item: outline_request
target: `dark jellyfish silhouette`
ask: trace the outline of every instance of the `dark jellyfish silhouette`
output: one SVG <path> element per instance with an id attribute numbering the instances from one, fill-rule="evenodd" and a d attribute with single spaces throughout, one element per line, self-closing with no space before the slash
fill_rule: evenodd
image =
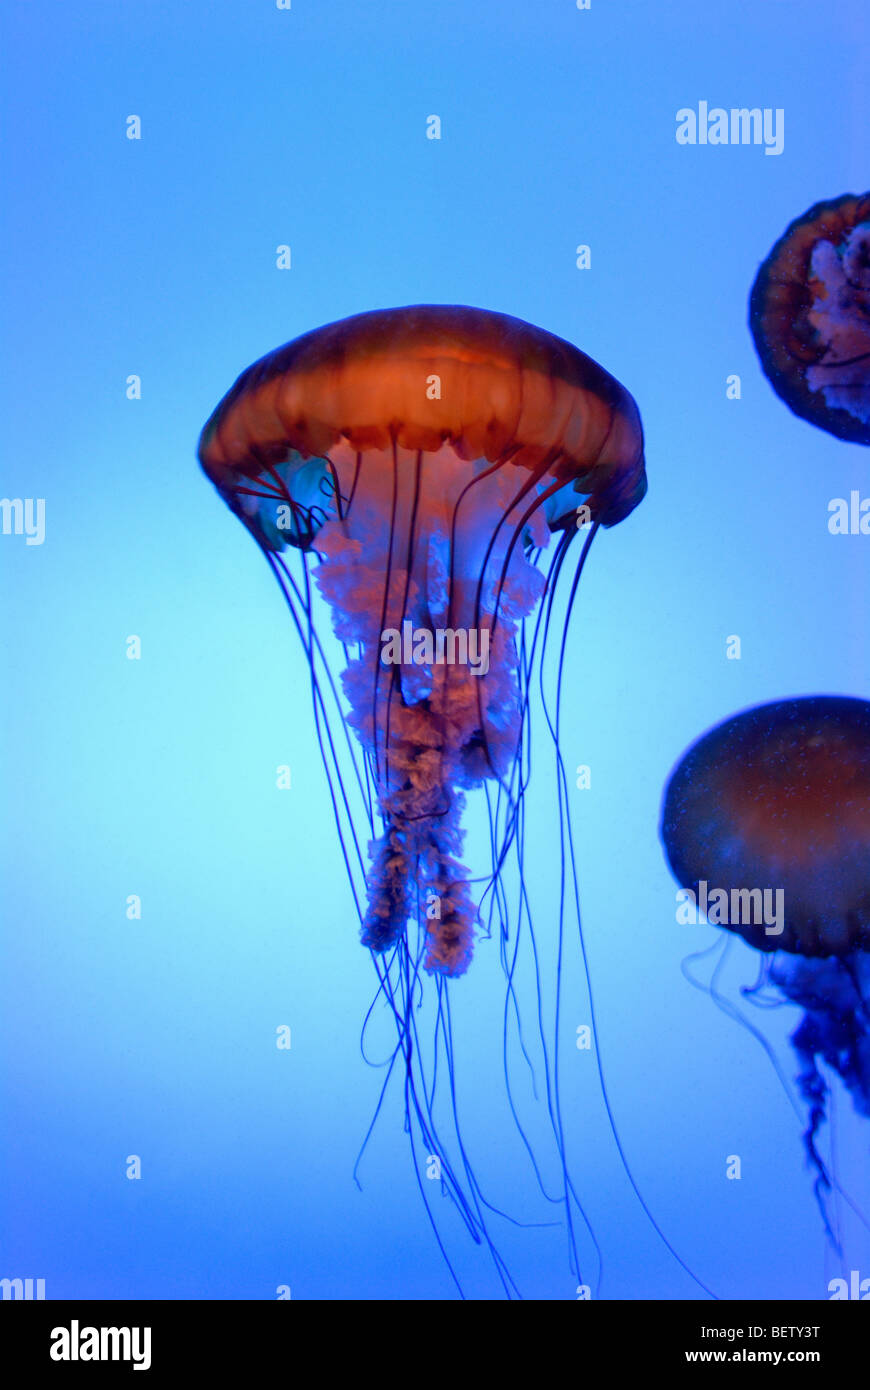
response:
<path id="1" fill-rule="evenodd" d="M 622 521 L 646 492 L 641 422 L 634 400 L 615 379 L 571 344 L 515 318 L 468 307 L 424 305 L 361 314 L 306 334 L 249 366 L 213 412 L 199 439 L 199 461 L 221 496 L 252 533 L 281 585 L 307 656 L 317 731 L 364 944 L 373 952 L 383 998 L 394 1017 L 398 1037 L 392 1060 L 403 1074 L 408 1133 L 441 1157 L 443 1181 L 475 1239 L 488 1241 L 482 1197 L 465 1153 L 451 1166 L 436 1128 L 432 1080 L 424 1074 L 415 1010 L 426 971 L 436 980 L 437 1020 L 428 1051 L 440 1049 L 451 1094 L 453 1055 L 446 986 L 469 965 L 475 937 L 499 932 L 512 1012 L 514 953 L 521 929 L 531 935 L 530 885 L 523 870 L 523 795 L 529 774 L 527 725 L 530 703 L 540 698 L 556 583 L 580 521 L 589 523 L 555 651 L 555 691 L 543 711 L 558 752 L 559 700 L 564 634 L 585 556 L 596 530 Z M 461 861 L 465 793 L 487 790 L 493 861 L 476 882 Z M 562 1204 L 571 1227 L 571 1187 L 564 1161 L 555 1040 L 541 1047 L 551 1121 L 562 1165 Z M 564 875 L 574 872 L 564 806 L 565 775 L 558 761 L 559 803 L 553 831 Z M 315 591 L 325 600 L 344 653 L 341 684 L 334 678 Z M 503 883 L 509 854 L 520 884 L 511 901 Z M 506 1289 L 510 1283 L 493 1250 Z"/>
<path id="2" fill-rule="evenodd" d="M 707 920 L 739 935 L 765 955 L 764 981 L 805 1012 L 791 1039 L 800 1063 L 799 1086 L 809 1111 L 805 1140 L 822 1185 L 830 1183 L 816 1146 L 817 1132 L 826 1115 L 827 1083 L 819 1065 L 822 1061 L 844 1081 L 860 1114 L 870 1116 L 870 702 L 848 697 L 814 696 L 768 703 L 737 714 L 701 737 L 681 758 L 667 784 L 662 807 L 661 838 L 676 881 L 706 910 Z"/>
<path id="3" fill-rule="evenodd" d="M 842 439 L 870 445 L 870 192 L 817 203 L 789 226 L 761 266 L 750 296 L 750 325 L 762 366 L 774 389 L 794 413 Z"/>

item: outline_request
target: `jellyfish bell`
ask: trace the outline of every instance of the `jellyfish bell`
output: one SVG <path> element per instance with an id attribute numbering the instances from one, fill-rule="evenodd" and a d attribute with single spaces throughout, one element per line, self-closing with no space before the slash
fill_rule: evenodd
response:
<path id="1" fill-rule="evenodd" d="M 761 951 L 783 950 L 809 957 L 845 954 L 854 949 L 870 949 L 870 702 L 844 697 L 808 697 L 758 706 L 723 722 L 696 742 L 681 759 L 669 780 L 663 804 L 661 833 L 670 866 L 679 883 L 697 895 L 702 882 L 710 889 L 781 891 L 785 914 L 781 932 L 754 912 L 725 924 Z"/>
<path id="2" fill-rule="evenodd" d="M 765 954 L 764 981 L 803 1010 L 803 1019 L 791 1038 L 800 1063 L 799 1086 L 809 1109 L 806 1145 L 825 1185 L 828 1181 L 814 1139 L 826 1113 L 827 1086 L 817 1063 L 822 1059 L 845 1083 L 860 1114 L 870 1115 L 870 701 L 842 696 L 814 696 L 777 701 L 741 712 L 703 735 L 682 757 L 670 777 L 662 800 L 661 837 L 671 870 L 684 891 L 709 903 L 713 892 L 724 894 L 726 913 L 707 917 Z M 777 922 L 765 910 L 764 894 L 780 893 L 781 913 Z"/>
<path id="3" fill-rule="evenodd" d="M 439 1154 L 443 1185 L 474 1238 L 489 1248 L 506 1292 L 513 1288 L 486 1229 L 489 1211 L 458 1133 L 448 985 L 469 966 L 476 936 L 499 934 L 512 1008 L 504 1010 L 505 1048 L 518 990 L 504 942 L 534 936 L 523 858 L 522 802 L 528 775 L 528 713 L 541 691 L 557 580 L 580 521 L 590 520 L 556 642 L 559 659 L 580 572 L 594 534 L 627 518 L 646 493 L 642 427 L 634 399 L 613 377 L 570 343 L 510 316 L 460 306 L 422 305 L 365 313 L 309 332 L 246 369 L 202 429 L 200 463 L 223 499 L 254 536 L 280 585 L 309 663 L 316 732 L 326 766 L 338 834 L 365 946 L 371 950 L 396 1040 L 386 1079 L 398 1058 L 411 1150 Z M 542 1035 L 536 1051 L 559 1170 L 559 1201 L 570 1233 L 578 1209 L 565 1157 L 555 1046 Z M 476 878 L 462 863 L 465 796 L 483 788 L 491 861 Z M 437 1013 L 429 1045 L 421 1044 L 418 1017 L 424 974 L 433 978 Z M 435 1098 L 437 1073 L 446 1102 L 457 1161 L 450 1160 Z M 568 873 L 561 785 L 553 852 L 560 856 L 563 887 Z M 319 618 L 326 603 L 343 665 L 339 681 L 331 667 L 336 649 Z M 564 890 L 554 931 L 559 951 L 570 892 Z M 511 871 L 520 881 L 512 900 L 503 887 L 509 853 Z M 558 751 L 558 712 L 545 719 Z"/>
<path id="4" fill-rule="evenodd" d="M 790 224 L 760 267 L 750 297 L 750 325 L 761 364 L 775 391 L 794 413 L 842 439 L 870 445 L 870 192 L 858 196 L 849 194 L 817 204 Z"/>

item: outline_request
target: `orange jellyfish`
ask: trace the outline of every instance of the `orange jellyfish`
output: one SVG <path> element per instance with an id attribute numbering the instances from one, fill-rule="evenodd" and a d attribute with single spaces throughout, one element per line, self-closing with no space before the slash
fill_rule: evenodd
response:
<path id="1" fill-rule="evenodd" d="M 842 439 L 870 445 L 870 192 L 859 196 L 849 194 L 815 205 L 789 225 L 760 268 L 750 296 L 750 325 L 761 364 L 774 389 L 794 413 Z"/>
<path id="2" fill-rule="evenodd" d="M 503 943 L 526 914 L 526 885 L 508 906 L 499 883 L 511 847 L 521 859 L 528 709 L 539 685 L 557 578 L 574 535 L 586 531 L 581 562 L 597 529 L 623 521 L 646 493 L 642 429 L 635 401 L 617 381 L 575 346 L 513 317 L 469 307 L 424 305 L 364 313 L 312 331 L 267 355 L 243 372 L 204 426 L 199 445 L 201 466 L 225 502 L 252 533 L 281 585 L 303 644 L 319 739 L 363 942 L 373 953 L 382 991 L 395 1017 L 409 1131 L 442 1157 L 444 1181 L 476 1239 L 485 1238 L 483 1207 L 466 1158 L 451 1167 L 439 1142 L 428 1083 L 422 1080 L 412 1001 L 426 971 L 436 980 L 440 1031 L 453 1084 L 446 983 L 467 970 L 477 936 L 490 936 L 497 921 Z M 465 794 L 489 786 L 492 860 L 479 892 L 461 859 Z M 323 599 L 344 652 L 340 684 L 330 667 L 327 633 L 317 626 Z M 557 741 L 558 695 L 545 716 Z M 562 1154 L 560 1118 L 552 1120 Z"/>
<path id="3" fill-rule="evenodd" d="M 692 907 L 709 922 L 741 936 L 764 955 L 761 979 L 748 996 L 770 985 L 805 1012 L 791 1039 L 800 1064 L 798 1083 L 809 1113 L 804 1143 L 817 1172 L 817 1193 L 831 1185 L 815 1141 L 826 1116 L 827 1083 L 818 1063 L 822 1062 L 846 1084 L 858 1113 L 870 1117 L 870 702 L 850 697 L 814 696 L 767 703 L 733 716 L 700 738 L 681 758 L 665 789 L 660 832 L 670 866 Z"/>

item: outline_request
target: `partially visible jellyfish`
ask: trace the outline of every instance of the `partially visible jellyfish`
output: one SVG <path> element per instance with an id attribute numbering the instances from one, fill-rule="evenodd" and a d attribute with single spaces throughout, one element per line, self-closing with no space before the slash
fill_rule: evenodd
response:
<path id="1" fill-rule="evenodd" d="M 870 702 L 850 697 L 814 696 L 768 703 L 737 714 L 701 737 L 682 757 L 666 785 L 661 818 L 661 837 L 673 875 L 709 921 L 741 936 L 764 955 L 758 990 L 770 985 L 804 1013 L 791 1039 L 799 1063 L 798 1086 L 807 1109 L 806 1148 L 817 1174 L 816 1193 L 831 1184 L 817 1145 L 818 1130 L 826 1118 L 829 1087 L 820 1063 L 841 1077 L 859 1114 L 870 1117 Z"/>
<path id="2" fill-rule="evenodd" d="M 555 743 L 559 796 L 551 840 L 561 849 L 563 884 L 558 931 L 576 891 L 565 804 L 566 780 L 558 748 L 564 628 L 556 636 L 554 693 L 543 703 L 543 668 L 557 581 L 575 534 L 586 532 L 562 621 L 566 627 L 585 556 L 598 526 L 611 527 L 628 516 L 646 492 L 642 429 L 635 401 L 615 379 L 571 344 L 515 318 L 468 307 L 424 305 L 361 314 L 306 334 L 247 368 L 214 411 L 199 439 L 199 461 L 221 496 L 257 540 L 280 585 L 304 647 L 316 724 L 363 943 L 374 955 L 381 997 L 394 1017 L 397 1041 L 388 1069 L 403 1076 L 406 1119 L 419 1178 L 418 1142 L 440 1158 L 442 1183 L 475 1240 L 488 1243 L 505 1291 L 516 1291 L 487 1233 L 485 1200 L 462 1143 L 456 1122 L 448 983 L 467 971 L 477 939 L 497 935 L 508 982 L 505 1029 L 514 1010 L 513 975 L 517 937 L 533 930 L 523 858 L 523 795 L 530 772 L 529 709 L 536 700 Z M 475 879 L 462 862 L 464 795 L 482 788 L 490 821 L 491 864 Z M 546 1097 L 563 1176 L 558 1201 L 572 1230 L 572 1186 L 565 1161 L 555 1037 L 542 1044 Z M 438 1129 L 433 1098 L 436 1072 L 445 1077 L 459 1160 L 451 1163 Z M 340 686 L 330 667 L 329 634 L 319 630 L 315 589 L 327 603 L 344 655 Z M 434 1036 L 420 1039 L 416 1013 L 425 977 L 431 975 L 438 1000 Z M 512 900 L 504 885 L 509 857 L 520 879 Z"/>
<path id="3" fill-rule="evenodd" d="M 789 226 L 760 267 L 750 298 L 750 324 L 761 363 L 774 389 L 794 413 L 842 439 L 870 445 L 870 192 L 859 196 L 849 194 L 815 205 Z"/>

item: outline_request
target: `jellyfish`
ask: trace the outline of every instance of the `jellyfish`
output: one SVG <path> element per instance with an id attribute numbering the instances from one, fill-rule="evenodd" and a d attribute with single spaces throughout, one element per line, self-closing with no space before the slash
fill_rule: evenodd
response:
<path id="1" fill-rule="evenodd" d="M 512 1001 L 513 955 L 521 928 L 532 931 L 529 878 L 523 866 L 523 800 L 530 770 L 528 730 L 530 706 L 537 699 L 555 748 L 559 797 L 553 832 L 565 876 L 571 864 L 558 736 L 565 629 L 592 538 L 630 515 L 646 492 L 642 427 L 636 403 L 621 384 L 575 346 L 516 318 L 471 307 L 421 305 L 363 313 L 306 333 L 245 369 L 201 431 L 198 459 L 222 499 L 250 532 L 277 578 L 301 640 L 338 835 L 363 945 L 373 954 L 380 996 L 395 1020 L 396 1042 L 388 1073 L 398 1066 L 404 1081 L 406 1124 L 417 1164 L 417 1144 L 440 1155 L 442 1183 L 475 1240 L 489 1242 L 485 1202 L 457 1131 L 458 1160 L 447 1161 L 414 1007 L 428 978 L 437 1000 L 435 1031 L 451 1093 L 453 1057 L 448 988 L 466 973 L 478 942 L 497 936 Z M 469 794 L 485 796 L 492 860 L 477 877 L 463 864 L 464 804 Z M 551 639 L 556 584 L 575 535 L 584 538 L 555 651 Z M 557 1146 L 564 1159 L 555 1044 L 544 1050 L 548 1104 Z M 564 1164 L 560 1197 L 571 1226 L 572 1185 Z M 504 885 L 509 856 L 520 878 L 512 901 Z M 549 650 L 555 690 L 545 697 L 544 661 Z M 320 613 L 329 610 L 340 673 Z M 493 1248 L 499 1276 L 510 1294 L 510 1280 Z"/>
<path id="2" fill-rule="evenodd" d="M 870 192 L 858 196 L 850 194 L 816 204 L 790 224 L 760 267 L 750 297 L 749 323 L 762 366 L 774 389 L 794 413 L 842 439 L 870 445 Z"/>
<path id="3" fill-rule="evenodd" d="M 818 1131 L 826 1118 L 829 1088 L 821 1063 L 842 1080 L 859 1115 L 870 1117 L 870 702 L 845 696 L 808 696 L 759 705 L 731 717 L 702 736 L 680 759 L 667 784 L 662 805 L 661 836 L 669 865 L 693 911 L 698 907 L 710 923 L 740 936 L 763 955 L 758 990 L 769 987 L 803 1012 L 791 1039 L 798 1062 L 797 1084 L 806 1110 L 805 1146 L 816 1173 L 817 1196 L 831 1185 L 817 1142 Z"/>

